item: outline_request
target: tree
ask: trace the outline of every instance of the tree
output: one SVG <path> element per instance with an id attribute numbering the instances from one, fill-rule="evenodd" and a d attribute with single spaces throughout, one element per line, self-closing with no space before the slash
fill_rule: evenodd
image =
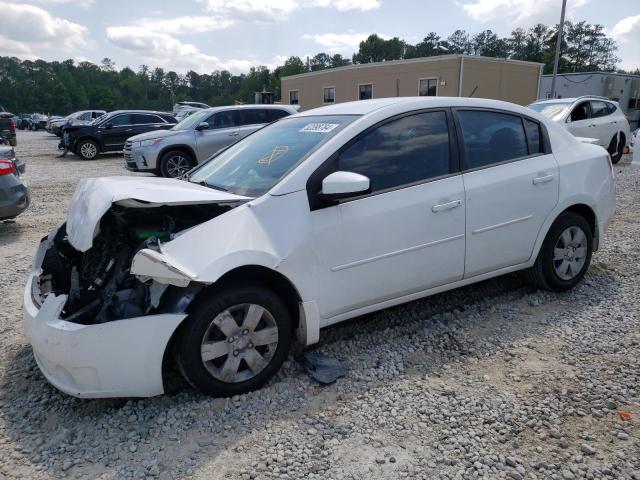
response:
<path id="1" fill-rule="evenodd" d="M 490 30 L 485 30 L 473 36 L 472 41 L 472 46 L 474 55 L 490 57 L 508 57 L 508 44 L 504 39 L 500 39 L 495 33 Z"/>
<path id="2" fill-rule="evenodd" d="M 473 54 L 472 47 L 469 35 L 465 30 L 455 30 L 447 39 L 447 46 L 449 50 L 449 53 L 460 54 Z"/>
<path id="3" fill-rule="evenodd" d="M 368 63 L 395 60 L 404 58 L 406 47 L 406 43 L 397 37 L 385 40 L 375 34 L 373 34 L 359 44 L 359 50 L 353 55 L 353 63 Z"/>
<path id="4" fill-rule="evenodd" d="M 101 69 L 106 72 L 113 72 L 115 69 L 115 62 L 113 62 L 110 58 L 106 57 L 101 61 Z"/>

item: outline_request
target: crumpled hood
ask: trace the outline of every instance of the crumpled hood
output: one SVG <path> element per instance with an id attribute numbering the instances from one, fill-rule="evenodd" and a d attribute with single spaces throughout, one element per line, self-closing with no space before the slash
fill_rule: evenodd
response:
<path id="1" fill-rule="evenodd" d="M 91 248 L 93 240 L 99 231 L 100 220 L 113 204 L 136 208 L 146 208 L 173 205 L 206 204 L 224 204 L 243 203 L 251 199 L 250 198 L 219 191 L 182 180 L 162 178 L 114 177 L 84 179 L 79 182 L 69 207 L 66 228 L 69 242 L 76 250 L 84 252 Z"/>
<path id="2" fill-rule="evenodd" d="M 130 136 L 128 140 L 133 142 L 138 141 L 150 139 L 163 138 L 173 136 L 177 134 L 182 131 L 164 130 L 153 130 L 148 132 L 142 133 L 131 137 Z"/>

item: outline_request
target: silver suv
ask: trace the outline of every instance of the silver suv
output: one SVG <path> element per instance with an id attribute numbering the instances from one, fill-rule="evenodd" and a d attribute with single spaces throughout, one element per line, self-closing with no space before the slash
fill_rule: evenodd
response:
<path id="1" fill-rule="evenodd" d="M 182 176 L 198 163 L 202 162 L 219 150 L 246 136 L 265 125 L 286 116 L 296 113 L 296 108 L 286 105 L 243 105 L 239 106 L 216 107 L 200 110 L 187 117 L 170 130 L 148 132 L 129 138 L 125 144 L 124 155 L 127 169 L 131 171 L 148 171 L 164 177 L 175 178 Z"/>

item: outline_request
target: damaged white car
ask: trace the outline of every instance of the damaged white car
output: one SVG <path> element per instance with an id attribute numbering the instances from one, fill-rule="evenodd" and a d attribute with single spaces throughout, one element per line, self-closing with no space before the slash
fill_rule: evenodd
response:
<path id="1" fill-rule="evenodd" d="M 422 97 L 383 99 L 334 105 L 284 118 L 239 141 L 189 173 L 187 180 L 124 177 L 81 180 L 70 206 L 67 221 L 41 241 L 24 294 L 24 328 L 41 371 L 60 390 L 79 397 L 153 396 L 163 393 L 164 367 L 175 364 L 192 385 L 205 393 L 229 396 L 257 389 L 276 373 L 296 340 L 304 346 L 318 342 L 320 328 L 367 313 L 520 269 L 538 286 L 559 291 L 573 287 L 581 280 L 614 212 L 615 194 L 610 159 L 602 147 L 581 143 L 557 125 L 529 109 L 502 102 L 469 98 Z"/>

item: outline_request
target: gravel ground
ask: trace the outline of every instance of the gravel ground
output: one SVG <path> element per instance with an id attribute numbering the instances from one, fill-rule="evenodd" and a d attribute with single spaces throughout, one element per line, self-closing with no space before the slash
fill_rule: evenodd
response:
<path id="1" fill-rule="evenodd" d="M 397 478 L 640 479 L 639 315 L 640 239 L 640 169 L 628 166 L 628 157 L 616 169 L 619 207 L 603 249 L 594 256 L 591 269 L 581 286 L 566 294 L 541 293 L 521 283 L 517 276 L 507 276 L 384 311 L 324 331 L 317 349 L 342 361 L 350 372 L 332 386 L 319 387 L 290 360 L 271 383 L 260 391 L 230 399 L 212 399 L 196 393 L 176 378 L 168 395 L 144 400 L 78 400 L 51 388 L 37 369 L 21 328 L 21 298 L 26 275 L 38 240 L 62 219 L 78 178 L 126 174 L 119 154 L 91 162 L 55 158 L 57 139 L 42 132 L 19 132 L 17 153 L 26 160 L 33 207 L 15 222 L 0 225 L 0 478 L 83 478 L 378 479 Z M 629 412 L 631 420 L 623 420 L 619 412 Z"/>

